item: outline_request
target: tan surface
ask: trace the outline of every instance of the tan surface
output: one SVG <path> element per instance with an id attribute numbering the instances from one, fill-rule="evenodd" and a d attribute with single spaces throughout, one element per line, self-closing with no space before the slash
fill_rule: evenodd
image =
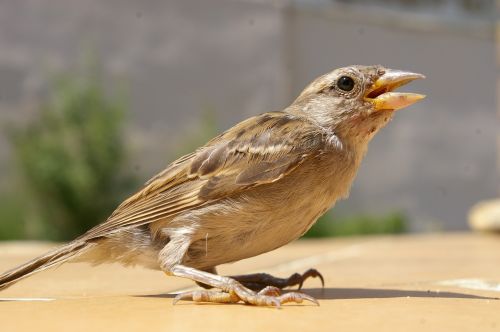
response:
<path id="1" fill-rule="evenodd" d="M 317 279 L 306 281 L 306 292 L 319 298 L 322 306 L 302 305 L 285 305 L 281 310 L 238 305 L 193 304 L 185 301 L 173 307 L 170 292 L 193 285 L 190 281 L 165 277 L 162 273 L 140 269 L 126 269 L 112 264 L 93 268 L 83 264 L 67 264 L 55 270 L 45 272 L 24 281 L 0 293 L 0 331 L 118 331 L 242 331 L 300 330 L 305 331 L 492 331 L 500 331 L 500 256 L 500 237 L 470 234 L 445 234 L 428 236 L 372 237 L 318 241 L 300 241 L 271 253 L 221 268 L 221 273 L 238 273 L 256 271 L 264 271 L 283 276 L 312 267 L 318 268 L 325 276 L 326 288 L 321 290 Z M 8 268 L 46 250 L 47 244 L 0 244 L 0 271 Z M 55 298 L 55 300 L 22 302 L 6 298 Z"/>

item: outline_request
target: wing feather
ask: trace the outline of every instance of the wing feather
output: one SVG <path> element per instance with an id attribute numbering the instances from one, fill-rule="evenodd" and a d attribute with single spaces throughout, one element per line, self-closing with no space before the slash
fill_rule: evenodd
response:
<path id="1" fill-rule="evenodd" d="M 213 139 L 204 146 L 192 153 L 184 156 L 175 161 L 164 170 L 146 183 L 143 189 L 122 203 L 105 222 L 95 227 L 81 237 L 88 239 L 99 237 L 124 229 L 154 222 L 238 193 L 252 187 L 277 181 L 291 172 L 307 159 L 322 153 L 326 139 L 325 132 L 315 125 L 300 117 L 281 112 L 273 112 L 254 117 L 240 123 L 229 130 Z"/>

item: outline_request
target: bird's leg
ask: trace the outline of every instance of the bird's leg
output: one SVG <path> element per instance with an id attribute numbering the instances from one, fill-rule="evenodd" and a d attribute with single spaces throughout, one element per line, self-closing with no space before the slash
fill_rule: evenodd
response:
<path id="1" fill-rule="evenodd" d="M 181 265 L 175 265 L 165 271 L 169 275 L 186 278 L 220 289 L 222 291 L 201 290 L 182 293 L 176 296 L 174 303 L 182 299 L 191 299 L 197 302 L 234 303 L 240 301 L 259 306 L 273 306 L 280 307 L 282 303 L 293 302 L 300 303 L 305 300 L 318 304 L 317 300 L 310 296 L 302 293 L 287 293 L 279 296 L 279 289 L 270 287 L 264 289 L 262 293 L 257 293 L 246 287 L 237 281 L 229 277 L 221 276 Z"/>
<path id="2" fill-rule="evenodd" d="M 299 290 L 301 289 L 305 280 L 311 277 L 314 278 L 318 277 L 321 281 L 323 288 L 324 286 L 324 279 L 322 275 L 315 269 L 308 269 L 304 274 L 295 273 L 287 278 L 278 278 L 266 273 L 257 273 L 253 274 L 243 275 L 229 276 L 236 280 L 248 288 L 255 290 L 261 290 L 268 286 L 273 286 L 280 289 L 297 285 Z"/>
<path id="3" fill-rule="evenodd" d="M 203 288 L 208 289 L 213 288 L 213 287 L 204 283 L 203 283 L 196 281 L 196 284 Z M 214 274 L 217 274 L 216 268 L 215 267 L 211 267 L 213 268 L 203 269 L 203 271 Z"/>

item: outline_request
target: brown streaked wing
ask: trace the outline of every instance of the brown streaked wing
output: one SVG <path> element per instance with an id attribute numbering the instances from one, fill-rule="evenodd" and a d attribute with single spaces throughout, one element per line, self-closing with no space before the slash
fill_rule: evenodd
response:
<path id="1" fill-rule="evenodd" d="M 250 187 L 277 181 L 292 171 L 308 158 L 322 152 L 325 140 L 325 131 L 303 118 L 280 112 L 273 112 L 264 114 L 247 120 L 224 134 L 208 149 L 199 154 L 192 160 L 188 176 L 207 180 L 200 191 L 199 197 L 205 200 L 213 200 L 228 196 Z"/>
<path id="2" fill-rule="evenodd" d="M 143 189 L 122 203 L 106 221 L 87 232 L 82 238 L 89 239 L 99 237 L 125 228 L 134 227 L 153 222 L 234 194 L 247 188 L 276 181 L 285 176 L 308 158 L 322 152 L 324 138 L 324 132 L 316 126 L 304 119 L 283 112 L 274 112 L 260 115 L 241 122 L 229 130 L 213 139 L 200 149 L 173 162 L 167 169 L 148 181 Z"/>
<path id="3" fill-rule="evenodd" d="M 148 181 L 140 191 L 130 197 L 120 204 L 106 221 L 96 226 L 81 236 L 80 238 L 87 239 L 97 238 L 124 228 L 135 227 L 167 217 L 180 211 L 200 204 L 197 195 L 201 183 L 192 181 L 186 176 L 187 172 L 187 166 L 196 153 L 191 153 L 180 158 L 173 162 L 163 171 Z"/>

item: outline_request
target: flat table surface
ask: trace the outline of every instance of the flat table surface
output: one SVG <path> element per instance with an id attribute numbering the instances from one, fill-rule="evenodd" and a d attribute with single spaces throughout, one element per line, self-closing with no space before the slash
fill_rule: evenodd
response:
<path id="1" fill-rule="evenodd" d="M 304 291 L 320 300 L 321 306 L 286 304 L 280 309 L 245 305 L 197 304 L 185 301 L 172 305 L 172 294 L 193 286 L 192 281 L 166 276 L 160 272 L 136 268 L 125 268 L 115 264 L 94 267 L 80 263 L 66 264 L 56 269 L 43 272 L 25 280 L 0 293 L 0 331 L 230 331 L 443 331 L 500 331 L 500 236 L 468 233 L 345 238 L 322 240 L 301 240 L 272 252 L 233 264 L 220 267 L 220 274 L 237 274 L 262 271 L 283 277 L 315 267 L 324 275 L 326 284 L 323 290 L 318 279 L 306 280 Z M 0 270 L 4 270 L 42 253 L 55 245 L 44 243 L 0 243 Z"/>

